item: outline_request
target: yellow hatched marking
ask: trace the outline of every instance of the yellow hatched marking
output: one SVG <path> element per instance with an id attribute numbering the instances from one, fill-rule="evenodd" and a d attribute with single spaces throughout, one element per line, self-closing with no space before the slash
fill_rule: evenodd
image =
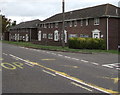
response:
<path id="1" fill-rule="evenodd" d="M 114 78 L 104 77 L 102 77 L 106 79 L 113 80 L 115 85 L 116 83 L 117 85 L 118 81 L 120 81 L 120 78 Z"/>

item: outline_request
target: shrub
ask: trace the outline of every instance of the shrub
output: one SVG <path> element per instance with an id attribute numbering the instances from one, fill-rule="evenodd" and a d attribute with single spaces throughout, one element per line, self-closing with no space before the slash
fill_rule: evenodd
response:
<path id="1" fill-rule="evenodd" d="M 69 48 L 80 49 L 105 49 L 105 41 L 103 39 L 91 38 L 70 38 L 68 42 L 69 44 Z"/>

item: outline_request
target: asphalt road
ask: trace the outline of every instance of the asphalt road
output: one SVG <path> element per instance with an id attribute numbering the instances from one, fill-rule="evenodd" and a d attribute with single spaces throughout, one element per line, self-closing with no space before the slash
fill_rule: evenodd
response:
<path id="1" fill-rule="evenodd" d="M 2 72 L 2 93 L 97 93 L 103 93 L 108 94 L 119 93 L 118 85 L 119 83 L 119 78 L 118 73 L 120 70 L 120 63 L 118 63 L 118 55 L 116 54 L 106 54 L 102 53 L 98 54 L 97 53 L 91 54 L 83 54 L 75 53 L 59 52 L 51 51 L 39 50 L 21 47 L 7 44 L 3 44 L 2 53 L 2 58 L 0 58 L 0 60 L 2 60 L 0 72 Z"/>

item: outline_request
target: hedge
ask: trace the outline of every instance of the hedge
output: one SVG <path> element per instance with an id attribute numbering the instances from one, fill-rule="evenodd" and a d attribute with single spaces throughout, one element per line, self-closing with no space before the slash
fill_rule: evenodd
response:
<path id="1" fill-rule="evenodd" d="M 105 47 L 105 41 L 103 39 L 93 38 L 70 38 L 68 42 L 69 44 L 69 48 L 78 49 L 105 49 L 106 45 Z"/>

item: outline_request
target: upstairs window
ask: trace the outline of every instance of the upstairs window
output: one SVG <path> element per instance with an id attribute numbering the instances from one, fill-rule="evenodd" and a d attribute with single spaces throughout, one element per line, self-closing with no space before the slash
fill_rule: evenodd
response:
<path id="1" fill-rule="evenodd" d="M 72 21 L 70 21 L 69 26 L 72 27 Z"/>
<path id="2" fill-rule="evenodd" d="M 99 25 L 100 23 L 100 22 L 99 18 L 95 18 L 94 21 L 94 25 Z"/>
<path id="3" fill-rule="evenodd" d="M 74 27 L 77 27 L 77 21 L 75 19 L 74 23 Z"/>
<path id="4" fill-rule="evenodd" d="M 48 25 L 48 28 L 52 28 L 50 26 L 50 22 Z"/>
<path id="5" fill-rule="evenodd" d="M 56 21 L 55 26 L 55 28 L 58 28 L 58 23 Z"/>
<path id="6" fill-rule="evenodd" d="M 47 28 L 46 24 L 44 24 L 44 28 Z"/>
<path id="7" fill-rule="evenodd" d="M 53 24 L 52 23 L 50 24 L 51 28 L 53 28 Z"/>
<path id="8" fill-rule="evenodd" d="M 81 26 L 83 26 L 83 20 L 81 20 Z"/>
<path id="9" fill-rule="evenodd" d="M 86 26 L 90 25 L 89 24 L 89 20 L 87 18 L 86 20 Z"/>

